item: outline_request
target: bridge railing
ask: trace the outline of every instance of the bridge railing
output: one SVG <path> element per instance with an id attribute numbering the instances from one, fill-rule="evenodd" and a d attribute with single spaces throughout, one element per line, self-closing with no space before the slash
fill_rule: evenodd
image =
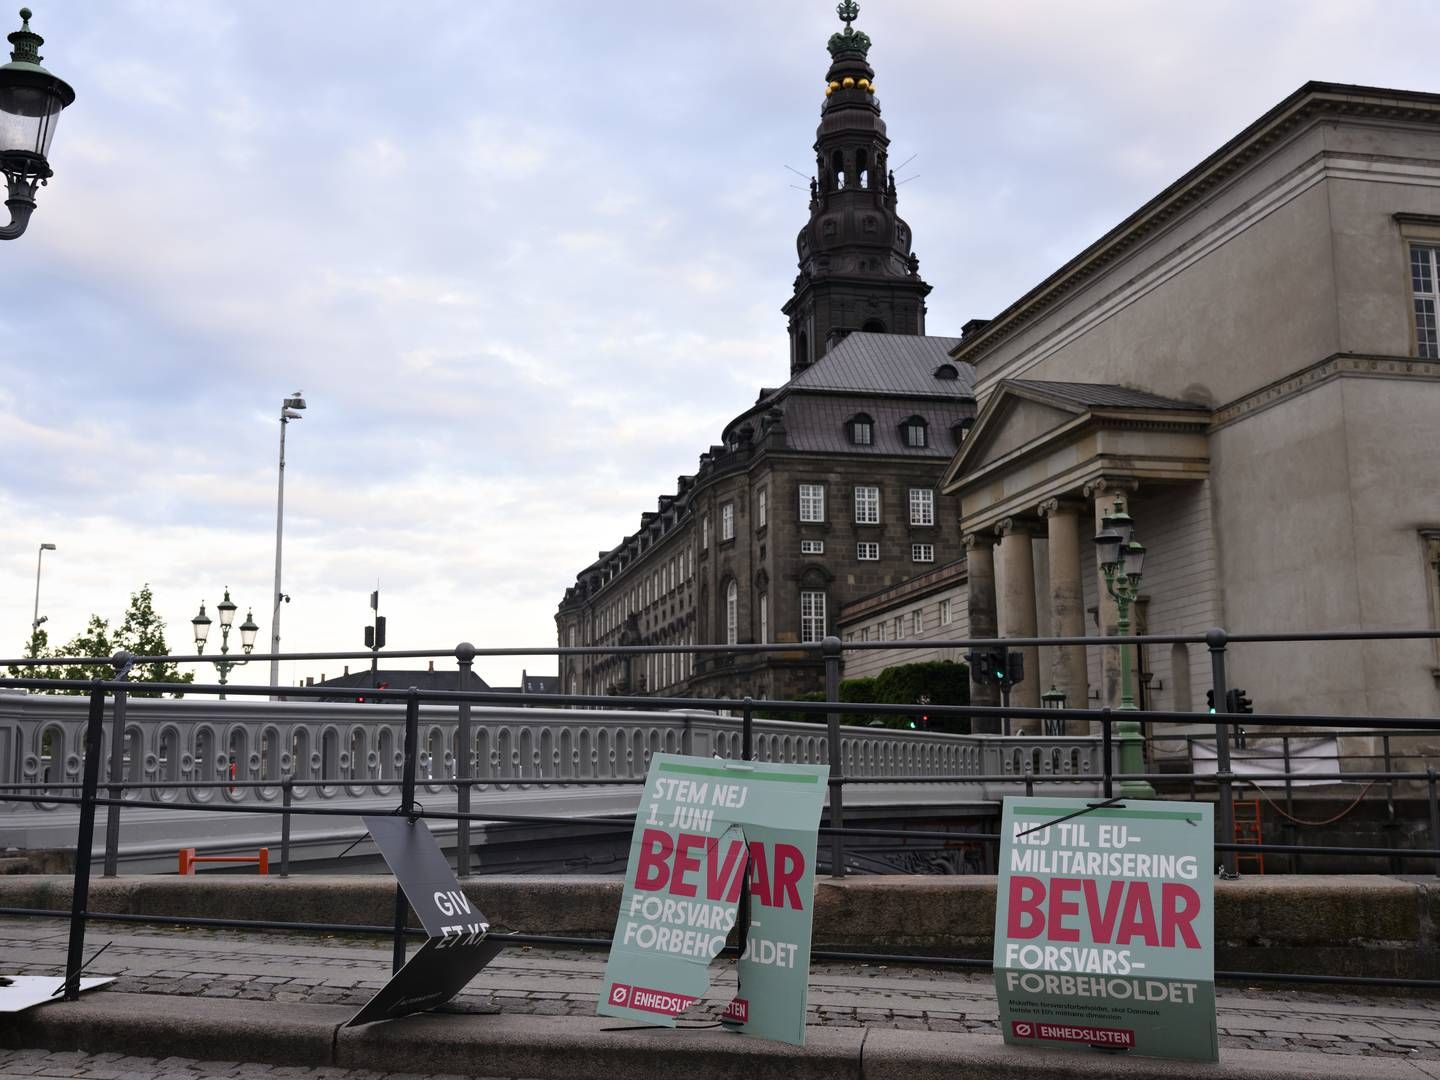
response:
<path id="1" fill-rule="evenodd" d="M 663 748 L 753 759 L 824 760 L 830 767 L 827 823 L 820 831 L 829 838 L 830 873 L 842 877 L 846 871 L 845 838 L 882 836 L 999 842 L 996 834 L 846 828 L 844 814 L 844 786 L 877 782 L 955 783 L 993 776 L 1015 780 L 1014 765 L 1022 766 L 1027 790 L 1038 784 L 1077 784 L 1075 772 L 1043 771 L 1045 761 L 1064 763 L 1063 747 L 1025 736 L 1022 747 L 972 736 L 900 735 L 844 728 L 839 721 L 848 704 L 838 701 L 840 641 L 830 637 L 816 646 L 826 665 L 827 702 L 763 702 L 765 710 L 804 719 L 824 719 L 824 730 L 803 724 L 755 719 L 755 700 L 557 695 L 547 696 L 546 703 L 581 710 L 569 716 L 511 716 L 499 727 L 476 721 L 476 706 L 538 705 L 534 696 L 467 690 L 370 690 L 368 697 L 404 703 L 403 732 L 381 718 L 352 725 L 351 732 L 376 729 L 375 765 L 366 749 L 363 768 L 381 768 L 384 731 L 399 739 L 396 813 L 413 819 L 448 819 L 458 823 L 457 855 L 464 873 L 469 849 L 467 829 L 471 821 L 532 821 L 607 828 L 629 825 L 634 815 L 591 817 L 504 814 L 491 809 L 471 813 L 468 795 L 480 784 L 621 784 L 638 782 L 647 756 Z M 352 787 L 362 791 L 385 785 L 383 776 L 326 776 L 327 763 L 340 761 L 339 738 L 326 740 L 308 759 L 321 775 L 298 782 L 291 771 L 278 776 L 283 803 L 268 806 L 260 795 L 274 777 L 248 778 L 249 774 L 270 764 L 262 750 L 247 752 L 243 758 L 247 779 L 228 775 L 215 779 L 155 780 L 142 774 L 152 752 L 156 770 L 162 755 L 145 749 L 143 741 L 134 744 L 129 714 L 131 692 L 140 689 L 165 693 L 223 693 L 226 686 L 124 681 L 133 657 L 116 656 L 118 678 L 90 682 L 83 729 L 54 727 L 65 737 L 65 776 L 10 780 L 0 775 L 0 801 L 42 806 L 67 804 L 79 807 L 66 986 L 69 1001 L 78 997 L 86 921 L 99 916 L 87 911 L 96 812 L 107 808 L 107 831 L 117 831 L 122 807 L 182 807 L 197 812 L 281 814 L 286 824 L 293 815 L 353 815 L 354 810 L 313 799 L 310 805 L 293 805 L 289 796 L 301 788 Z M 1150 781 L 1172 775 L 1145 773 L 1136 713 L 1108 709 L 1037 709 L 938 704 L 888 705 L 865 703 L 864 710 L 872 715 L 994 722 L 1004 718 L 1099 728 L 1098 779 L 1105 799 L 1143 797 Z M 1235 851 L 1295 851 L 1287 845 L 1239 845 L 1223 840 L 1232 833 L 1233 789 L 1237 779 L 1229 758 L 1233 717 L 1147 710 L 1142 718 L 1150 724 L 1195 725 L 1213 719 L 1216 738 L 1215 787 L 1220 813 L 1220 837 L 1213 847 L 1223 856 L 1222 873 L 1233 874 Z M 1299 724 L 1318 729 L 1429 732 L 1440 727 L 1434 717 L 1245 715 L 1247 728 L 1290 729 Z M 1048 644 L 1123 645 L 1148 642 L 1203 641 L 1211 653 L 1214 701 L 1226 701 L 1226 633 L 1216 629 L 1205 635 L 1093 639 L 1018 639 L 947 643 L 962 646 Z M 1429 765 L 1424 773 L 1430 804 L 1430 849 L 1304 847 L 1297 850 L 1432 860 L 1440 873 L 1440 810 L 1437 805 L 1435 768 Z M 422 703 L 456 710 L 455 777 L 436 779 L 432 765 L 445 762 L 445 726 L 432 727 L 422 752 Z M 1440 980 L 1361 979 L 1338 976 L 1295 976 L 1282 973 L 1220 973 L 1216 976 L 1263 980 L 1440 986 Z M 556 740 L 568 732 L 574 740 L 590 733 L 588 765 L 592 774 L 584 777 L 587 756 L 572 744 L 568 760 L 575 775 L 523 776 L 526 762 L 545 764 L 546 747 L 557 770 L 567 759 Z M 325 688 L 230 687 L 231 695 L 315 699 L 333 692 Z M 416 799 L 421 787 L 452 787 L 458 796 L 456 812 L 423 808 Z M 73 691 L 75 684 L 60 679 L 0 678 L 0 688 Z M 8 724 L 9 760 L 38 776 L 35 750 L 22 757 L 17 724 Z M 178 736 L 165 760 L 181 765 L 189 752 L 192 768 L 205 769 L 204 740 L 183 751 Z M 1338 772 L 1333 779 L 1414 779 L 1417 774 L 1389 771 L 1381 773 Z M 226 792 L 222 797 L 178 804 L 163 797 L 169 790 L 189 790 L 192 796 Z M 632 715 L 624 725 L 597 709 L 662 711 L 659 717 Z M 1355 632 L 1351 638 L 1438 637 L 1439 633 Z M 105 760 L 107 704 L 110 712 L 109 778 L 101 795 L 101 763 Z M 276 767 L 287 753 L 276 725 L 269 747 Z M 405 923 L 398 917 L 394 932 L 398 967 L 404 956 Z M 131 743 L 139 777 L 125 777 L 125 744 Z M 463 677 L 477 650 L 467 645 L 456 650 Z M 496 745 L 481 756 L 479 736 L 493 730 Z M 667 715 L 664 710 L 693 711 L 698 707 L 716 710 L 715 715 Z M 94 658 L 45 659 L 44 664 L 95 663 Z M 290 654 L 288 660 L 367 654 Z M 1347 635 L 1297 635 L 1293 640 L 1335 640 Z M 795 646 L 747 646 L 752 651 L 793 650 Z M 300 749 L 291 741 L 291 769 L 299 763 Z M 430 773 L 422 773 L 422 753 L 429 754 Z M 57 914 L 0 909 L 0 914 Z M 223 767 L 228 774 L 233 753 L 227 749 Z M 254 792 L 255 801 L 243 801 L 242 789 Z M 255 926 L 296 927 L 256 920 Z M 948 957 L 953 964 L 989 965 Z M 1255 640 L 1280 640 L 1279 635 L 1255 635 Z M 53 737 L 48 751 L 52 761 L 58 752 Z M 212 749 L 214 765 L 222 764 L 219 749 Z M 717 647 L 679 647 L 696 653 Z M 978 753 L 968 758 L 961 752 L 968 745 Z M 208 920 L 176 918 L 172 920 L 203 924 Z M 530 935 L 526 943 L 544 943 L 544 938 Z M 601 749 L 600 734 L 614 734 Z M 360 768 L 357 754 L 349 759 L 352 768 Z M 510 741 L 499 742 L 502 727 Z M 494 650 L 509 655 L 523 650 Z M 78 778 L 70 769 L 78 761 Z M 535 650 L 552 653 L 579 650 Z"/>

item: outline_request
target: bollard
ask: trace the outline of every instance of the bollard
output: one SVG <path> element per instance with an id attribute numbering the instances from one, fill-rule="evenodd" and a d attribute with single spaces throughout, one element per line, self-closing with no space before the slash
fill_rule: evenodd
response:
<path id="1" fill-rule="evenodd" d="M 289 871 L 291 836 L 291 816 L 290 811 L 293 800 L 293 774 L 287 774 L 282 781 L 282 806 L 284 810 L 282 819 L 280 877 L 284 878 L 288 877 Z"/>
<path id="2" fill-rule="evenodd" d="M 1034 776 L 1031 762 L 1027 760 L 1024 764 L 1025 791 L 1026 797 L 1033 797 L 1034 791 Z"/>
<path id="3" fill-rule="evenodd" d="M 844 781 L 842 743 L 839 727 L 840 715 L 837 711 L 827 713 L 827 725 L 829 768 L 830 822 L 832 830 L 844 828 L 843 793 Z M 827 701 L 837 702 L 840 694 L 840 658 L 842 647 L 840 638 L 828 636 L 820 643 L 825 666 L 825 695 Z M 843 835 L 832 833 L 831 838 L 831 876 L 841 878 L 845 876 Z"/>
<path id="4" fill-rule="evenodd" d="M 1216 731 L 1216 778 L 1221 841 L 1225 843 L 1232 843 L 1235 835 L 1234 826 L 1232 782 L 1234 778 L 1230 765 L 1228 724 L 1218 718 L 1225 713 L 1227 688 L 1225 664 L 1225 653 L 1228 636 L 1222 628 L 1214 628 L 1206 633 L 1206 641 L 1212 658 L 1212 689 L 1217 714 Z M 1236 852 L 1228 849 L 1221 854 L 1225 877 L 1236 877 Z"/>
<path id="5" fill-rule="evenodd" d="M 86 747 L 75 860 L 75 866 L 64 991 L 65 1001 L 76 1001 L 79 997 L 79 981 L 83 958 L 97 795 L 103 731 L 105 692 L 96 680 L 91 692 L 86 731 Z"/>
<path id="6" fill-rule="evenodd" d="M 456 840 L 456 877 L 464 878 L 470 876 L 470 830 L 471 788 L 468 782 L 472 775 L 471 765 L 473 754 L 470 701 L 466 700 L 458 704 L 457 732 L 458 751 L 456 765 L 458 783 L 456 787 L 458 814 Z M 472 643 L 463 642 L 455 647 L 458 670 L 457 689 L 462 692 L 469 692 L 471 680 L 470 676 L 476 651 Z"/>

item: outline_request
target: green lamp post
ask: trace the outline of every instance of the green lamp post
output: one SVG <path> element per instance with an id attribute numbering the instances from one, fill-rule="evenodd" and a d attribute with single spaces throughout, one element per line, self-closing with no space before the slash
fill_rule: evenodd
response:
<path id="1" fill-rule="evenodd" d="M 249 660 L 228 660 L 228 638 L 232 627 L 237 606 L 232 602 L 227 587 L 222 601 L 217 607 L 222 633 L 220 659 L 213 661 L 218 673 L 218 682 L 222 687 L 226 685 L 229 672 L 235 667 L 249 664 Z M 191 619 L 198 656 L 202 653 L 212 622 L 206 613 L 203 600 L 198 615 Z M 253 609 L 247 612 L 247 618 L 239 627 L 243 651 L 247 655 L 253 651 L 258 625 L 253 622 Z M 223 690 L 219 696 L 223 701 L 226 696 Z"/>
<path id="2" fill-rule="evenodd" d="M 10 212 L 10 223 L 0 228 L 0 239 L 15 239 L 24 233 L 35 207 L 35 192 L 53 174 L 47 158 L 59 113 L 75 100 L 75 92 L 69 85 L 41 66 L 38 49 L 44 39 L 29 28 L 30 9 L 21 8 L 22 27 L 7 36 L 13 47 L 11 62 L 0 67 L 0 171 L 4 174 L 8 189 L 5 203 Z"/>
<path id="3" fill-rule="evenodd" d="M 1101 531 L 1096 535 L 1097 557 L 1108 593 L 1117 606 L 1117 633 L 1126 637 L 1130 631 L 1129 610 L 1138 596 L 1146 548 L 1135 538 L 1133 520 L 1124 509 L 1122 499 L 1117 498 L 1113 510 L 1103 518 Z M 1134 699 L 1129 645 L 1120 645 L 1122 698 L 1119 710 L 1124 718 L 1116 721 L 1115 732 L 1120 749 L 1120 772 L 1128 774 L 1144 772 L 1143 741 L 1138 721 L 1127 717 L 1138 710 Z M 1121 796 L 1133 798 L 1147 798 L 1155 795 L 1153 787 L 1146 780 L 1123 780 L 1120 786 Z"/>

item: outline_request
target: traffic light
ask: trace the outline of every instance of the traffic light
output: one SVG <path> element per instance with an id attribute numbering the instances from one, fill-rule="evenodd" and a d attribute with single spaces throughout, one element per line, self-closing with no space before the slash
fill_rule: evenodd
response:
<path id="1" fill-rule="evenodd" d="M 1005 671 L 1005 683 L 1011 687 L 1024 681 L 1024 653 L 1017 651 L 1013 651 L 1006 654 Z"/>
<path id="2" fill-rule="evenodd" d="M 1226 699 L 1227 711 L 1236 714 L 1252 714 L 1254 710 L 1252 701 L 1243 689 L 1235 688 L 1227 691 Z"/>
<path id="3" fill-rule="evenodd" d="M 364 637 L 364 647 L 377 650 L 385 647 L 386 637 L 386 617 L 380 616 L 376 618 L 375 625 L 365 626 Z"/>
<path id="4" fill-rule="evenodd" d="M 1206 691 L 1207 706 L 1208 712 L 1212 714 L 1216 713 L 1215 702 L 1215 693 L 1213 689 Z"/>

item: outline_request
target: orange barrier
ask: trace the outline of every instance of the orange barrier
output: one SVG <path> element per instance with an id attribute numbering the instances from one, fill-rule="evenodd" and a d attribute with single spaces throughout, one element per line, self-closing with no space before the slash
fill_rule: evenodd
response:
<path id="1" fill-rule="evenodd" d="M 235 863 L 255 863 L 260 875 L 269 875 L 269 848 L 261 848 L 255 856 L 236 855 L 232 856 L 206 855 L 197 855 L 194 847 L 179 849 L 179 875 L 193 875 L 196 871 L 195 863 L 208 862 Z"/>

